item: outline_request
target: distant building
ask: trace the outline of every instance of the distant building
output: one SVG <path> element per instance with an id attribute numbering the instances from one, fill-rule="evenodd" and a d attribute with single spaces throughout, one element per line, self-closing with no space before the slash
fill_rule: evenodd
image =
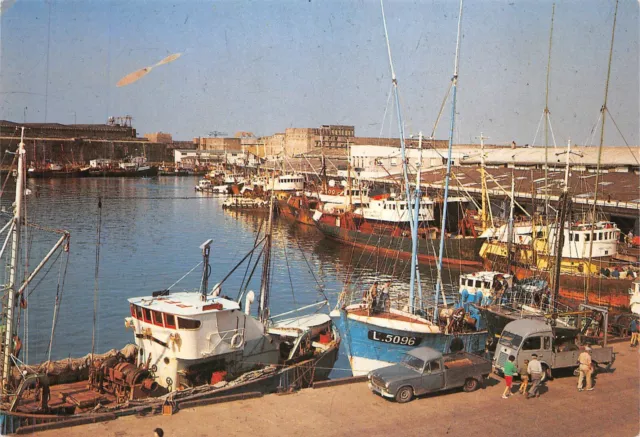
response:
<path id="1" fill-rule="evenodd" d="M 337 125 L 324 125 L 318 128 L 286 128 L 284 133 L 278 133 L 260 138 L 255 146 L 255 154 L 262 157 L 273 158 L 279 156 L 284 156 L 293 157 L 309 153 L 318 148 L 337 149 L 346 149 L 350 141 L 354 136 L 355 129 L 354 126 Z"/>
<path id="2" fill-rule="evenodd" d="M 173 142 L 172 135 L 168 133 L 158 132 L 156 133 L 152 133 L 144 134 L 143 136 L 149 140 L 149 142 L 154 143 L 161 143 L 170 144 Z"/>
<path id="3" fill-rule="evenodd" d="M 212 150 L 208 151 L 204 150 L 188 149 L 174 149 L 174 161 L 176 166 L 189 169 L 200 166 L 208 165 L 212 163 L 223 162 L 224 158 L 224 152 L 216 150 Z"/>
<path id="4" fill-rule="evenodd" d="M 242 138 L 226 137 L 198 137 L 193 139 L 194 144 L 197 146 L 197 150 L 206 151 L 219 151 L 223 153 L 226 152 L 242 152 Z"/>

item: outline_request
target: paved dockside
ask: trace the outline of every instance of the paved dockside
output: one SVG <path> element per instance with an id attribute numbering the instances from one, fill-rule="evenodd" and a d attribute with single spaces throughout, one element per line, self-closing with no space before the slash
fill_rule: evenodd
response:
<path id="1" fill-rule="evenodd" d="M 594 391 L 578 393 L 576 388 L 577 378 L 572 376 L 559 377 L 548 383 L 540 398 L 527 400 L 519 394 L 509 399 L 502 399 L 503 381 L 491 379 L 487 387 L 472 393 L 454 392 L 424 397 L 403 405 L 388 401 L 372 394 L 364 383 L 360 383 L 316 389 L 308 389 L 294 394 L 278 395 L 182 410 L 173 416 L 125 417 L 113 421 L 39 433 L 42 437 L 57 436 L 81 437 L 94 436 L 152 436 L 154 427 L 164 428 L 166 437 L 183 436 L 338 436 L 346 435 L 387 436 L 445 436 L 493 435 L 546 436 L 638 436 L 640 431 L 640 371 L 638 350 L 630 348 L 626 342 L 614 345 L 618 356 L 611 372 L 598 375 Z"/>

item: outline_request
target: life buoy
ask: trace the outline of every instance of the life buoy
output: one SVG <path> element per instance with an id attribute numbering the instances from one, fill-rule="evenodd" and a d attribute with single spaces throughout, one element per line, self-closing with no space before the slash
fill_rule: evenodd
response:
<path id="1" fill-rule="evenodd" d="M 231 339 L 230 346 L 235 349 L 242 347 L 244 343 L 244 339 L 243 334 L 239 333 L 235 333 Z"/>

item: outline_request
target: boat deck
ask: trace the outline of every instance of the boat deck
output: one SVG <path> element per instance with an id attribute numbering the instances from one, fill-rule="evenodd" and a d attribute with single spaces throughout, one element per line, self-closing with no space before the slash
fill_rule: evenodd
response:
<path id="1" fill-rule="evenodd" d="M 52 413 L 62 412 L 75 413 L 91 410 L 99 403 L 104 406 L 111 404 L 115 404 L 116 400 L 114 396 L 108 393 L 101 394 L 89 388 L 87 381 L 79 381 L 77 382 L 62 384 L 51 386 L 50 397 L 48 404 Z M 33 396 L 24 396 L 17 409 L 19 412 L 28 413 L 35 413 L 39 411 L 41 406 L 40 400 L 33 399 Z"/>
<path id="2" fill-rule="evenodd" d="M 428 325 L 432 325 L 425 321 L 418 318 L 414 318 L 401 314 L 390 312 L 375 312 L 370 314 L 368 310 L 364 308 L 358 308 L 356 309 L 349 309 L 349 313 L 359 316 L 368 317 L 374 317 L 382 319 L 394 320 L 398 321 L 423 324 Z"/>

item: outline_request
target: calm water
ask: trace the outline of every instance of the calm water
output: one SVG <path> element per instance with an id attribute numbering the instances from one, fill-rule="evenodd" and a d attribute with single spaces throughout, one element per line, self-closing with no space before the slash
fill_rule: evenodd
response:
<path id="1" fill-rule="evenodd" d="M 99 300 L 97 317 L 96 352 L 102 352 L 133 341 L 131 331 L 125 330 L 123 320 L 129 313 L 127 298 L 145 295 L 169 287 L 201 261 L 200 244 L 212 238 L 210 287 L 221 280 L 251 248 L 266 214 L 230 213 L 221 209 L 222 199 L 194 193 L 195 178 L 162 177 L 154 179 L 111 179 L 27 180 L 33 195 L 28 197 L 27 220 L 49 228 L 65 229 L 72 233 L 65 287 L 58 286 L 65 266 L 65 253 L 47 266 L 48 274 L 41 282 L 35 281 L 30 288 L 28 311 L 22 316 L 28 321 L 28 331 L 21 327 L 21 337 L 26 340 L 22 356 L 32 364 L 46 359 L 56 294 L 62 292 L 62 302 L 52 350 L 52 359 L 83 355 L 91 351 L 98 209 L 98 196 L 103 196 L 99 275 Z M 408 262 L 386 259 L 328 241 L 314 228 L 277 220 L 274 225 L 271 311 L 273 315 L 322 300 L 324 292 L 333 308 L 346 281 L 361 292 L 376 278 L 393 279 L 393 290 L 402 295 L 408 290 L 409 274 Z M 27 227 L 23 255 L 32 270 L 58 238 L 55 234 Z M 236 298 L 246 267 L 242 266 L 224 283 L 223 294 Z M 175 286 L 172 290 L 195 290 L 199 287 L 201 271 L 199 267 Z M 435 272 L 422 267 L 422 282 L 425 293 L 433 289 Z M 332 376 L 337 377 L 350 374 L 347 358 L 341 355 Z M 458 272 L 445 271 L 446 288 L 457 281 Z M 2 197 L 2 207 L 8 208 L 14 194 L 8 190 Z M 259 290 L 260 267 L 248 289 Z"/>

